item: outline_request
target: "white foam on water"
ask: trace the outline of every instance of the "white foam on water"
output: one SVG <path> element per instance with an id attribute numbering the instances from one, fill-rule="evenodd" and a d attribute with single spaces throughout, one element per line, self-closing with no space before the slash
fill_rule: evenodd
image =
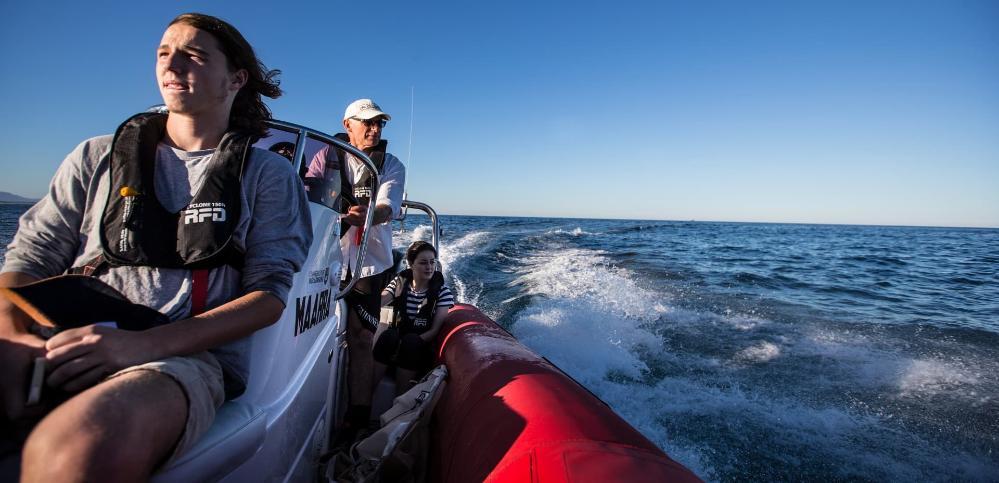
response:
<path id="1" fill-rule="evenodd" d="M 909 481 L 932 481 L 953 478 L 987 481 L 989 473 L 996 469 L 976 456 L 955 449 L 947 451 L 913 433 L 899 429 L 878 415 L 861 414 L 846 408 L 818 405 L 790 398 L 785 399 L 762 395 L 746 390 L 737 377 L 713 384 L 694 377 L 667 377 L 653 385 L 606 381 L 592 389 L 638 429 L 673 457 L 707 480 L 718 480 L 723 475 L 743 475 L 749 458 L 757 454 L 795 466 L 824 466 L 845 479 Z M 713 433 L 712 439 L 743 450 L 731 452 L 726 459 L 707 461 L 719 448 L 684 444 L 685 436 L 704 441 L 704 431 Z M 782 450 L 792 449 L 807 454 L 823 455 L 822 461 L 797 461 Z M 676 421 L 691 421 L 691 426 L 675 427 Z M 663 427 L 674 422 L 670 430 Z M 761 474 L 752 479 L 766 478 Z"/>
<path id="2" fill-rule="evenodd" d="M 523 311 L 513 325 L 512 330 L 524 343 L 540 351 L 565 369 L 575 376 L 594 382 L 603 381 L 608 371 L 618 371 L 630 377 L 640 377 L 646 365 L 634 354 L 638 349 L 662 351 L 661 340 L 641 326 L 642 322 L 654 321 L 667 310 L 659 301 L 661 297 L 636 285 L 628 271 L 612 266 L 600 251 L 577 249 L 560 249 L 525 257 L 511 285 L 520 285 L 526 294 L 540 296 L 534 304 Z"/>
<path id="3" fill-rule="evenodd" d="M 844 330 L 815 329 L 796 344 L 796 350 L 804 354 L 818 355 L 829 359 L 831 363 L 851 372 L 852 382 L 862 386 L 892 388 L 895 396 L 902 398 L 920 398 L 942 395 L 974 404 L 985 404 L 996 396 L 981 392 L 981 387 L 988 384 L 985 374 L 998 368 L 995 360 L 984 360 L 971 356 L 957 355 L 946 360 L 935 357 L 913 357 L 899 352 L 896 347 L 903 343 Z"/>
<path id="4" fill-rule="evenodd" d="M 602 382 L 611 371 L 633 378 L 640 378 L 648 368 L 634 353 L 638 345 L 659 346 L 659 340 L 646 332 L 633 330 L 634 321 L 584 308 L 573 308 L 557 302 L 535 305 L 525 310 L 514 324 L 514 334 L 526 345 L 537 350 L 589 387 Z"/>
<path id="5" fill-rule="evenodd" d="M 409 243 L 419 240 L 431 241 L 433 236 L 433 230 L 432 225 L 420 225 L 412 230 L 412 235 Z"/>
<path id="6" fill-rule="evenodd" d="M 634 282 L 630 271 L 613 266 L 603 251 L 571 248 L 553 250 L 535 255 L 527 256 L 521 259 L 522 266 L 517 270 L 518 276 L 510 284 L 525 286 L 527 293 L 534 295 L 542 295 L 549 299 L 571 301 L 575 304 L 582 301 L 587 302 L 592 309 L 642 320 L 653 321 L 668 310 L 662 301 L 665 296 L 641 288 Z"/>
<path id="7" fill-rule="evenodd" d="M 577 227 L 571 230 L 565 230 L 561 228 L 558 228 L 546 231 L 545 234 L 565 234 L 570 235 L 575 237 L 584 236 L 598 236 L 603 235 L 600 233 L 588 232 L 584 230 L 579 227 Z"/>
<path id="8" fill-rule="evenodd" d="M 453 267 L 458 265 L 467 258 L 480 252 L 484 245 L 488 242 L 489 232 L 483 231 L 477 231 L 468 233 L 457 239 L 450 242 L 442 243 L 440 249 L 440 256 L 442 265 Z"/>
<path id="9" fill-rule="evenodd" d="M 725 323 L 741 331 L 749 331 L 757 329 L 769 323 L 767 320 L 750 316 L 729 314 L 721 320 Z"/>
<path id="10" fill-rule="evenodd" d="M 772 342 L 765 341 L 742 350 L 734 356 L 737 361 L 753 363 L 764 363 L 775 359 L 781 355 L 781 348 Z"/>
<path id="11" fill-rule="evenodd" d="M 677 443 L 658 420 L 663 402 L 673 396 L 657 388 L 650 388 L 637 382 L 649 368 L 636 354 L 643 351 L 662 351 L 660 339 L 641 328 L 635 319 L 608 313 L 584 302 L 576 306 L 568 300 L 546 300 L 524 310 L 514 323 L 512 332 L 524 344 L 545 357 L 607 403 L 621 416 L 669 455 L 699 475 L 710 475 L 710 469 L 701 460 L 701 449 Z"/>
<path id="12" fill-rule="evenodd" d="M 649 369 L 637 354 L 664 351 L 660 338 L 644 327 L 670 310 L 660 303 L 664 296 L 639 287 L 634 281 L 630 272 L 613 266 L 599 250 L 560 249 L 525 257 L 513 285 L 520 285 L 527 294 L 538 296 L 537 301 L 522 311 L 512 325 L 512 332 L 523 343 L 548 359 L 600 397 L 647 437 L 697 474 L 710 474 L 701 462 L 698 450 L 673 443 L 657 419 L 659 411 L 649 409 L 661 406 L 663 394 L 635 384 Z"/>
<path id="13" fill-rule="evenodd" d="M 808 325 L 781 324 L 750 315 L 729 313 L 719 314 L 673 309 L 662 304 L 668 295 L 639 287 L 632 272 L 614 266 L 603 251 L 572 248 L 561 248 L 523 255 L 511 285 L 521 287 L 521 294 L 535 296 L 512 323 L 511 331 L 526 345 L 547 358 L 609 404 L 619 414 L 672 457 L 709 481 L 732 475 L 746 475 L 743 459 L 758 454 L 790 466 L 787 474 L 795 474 L 794 466 L 813 466 L 844 478 L 916 481 L 948 474 L 971 480 L 985 480 L 995 466 L 975 455 L 946 449 L 896 425 L 889 414 L 864 412 L 836 403 L 748 390 L 761 383 L 740 372 L 760 364 L 780 364 L 787 357 L 827 360 L 831 371 L 814 374 L 821 379 L 842 377 L 839 383 L 894 387 L 907 394 L 949 390 L 975 384 L 979 379 L 960 365 L 902 358 L 879 335 Z M 650 330 L 670 324 L 704 336 L 704 343 L 720 354 L 668 353 L 664 338 Z M 667 367 L 667 376 L 648 380 L 651 362 Z M 799 461 L 787 453 L 822 455 L 822 461 Z M 704 443 L 713 439 L 743 450 L 716 449 Z M 724 435 L 722 439 L 693 434 L 706 431 Z M 690 422 L 690 427 L 676 427 L 677 421 Z M 741 346 L 730 343 L 749 340 Z"/>
<path id="14" fill-rule="evenodd" d="M 476 305 L 481 291 L 481 282 L 477 286 L 475 281 L 471 281 L 472 285 L 459 277 L 458 273 L 465 273 L 464 269 L 468 258 L 482 252 L 484 248 L 490 241 L 490 233 L 485 231 L 477 231 L 468 233 L 453 241 L 447 242 L 441 242 L 439 249 L 440 262 L 443 267 L 444 273 L 450 275 L 453 283 L 454 294 L 457 301 Z"/>
<path id="15" fill-rule="evenodd" d="M 430 242 L 433 235 L 433 230 L 431 225 L 427 224 L 425 225 L 418 225 L 412 229 L 404 230 L 397 230 L 393 231 L 393 247 L 400 248 L 405 251 L 412 242 L 421 240 Z"/>
<path id="16" fill-rule="evenodd" d="M 900 396 L 922 396 L 939 394 L 945 392 L 960 395 L 975 395 L 974 391 L 968 389 L 981 382 L 980 375 L 972 373 L 957 365 L 937 360 L 925 359 L 911 360 L 903 369 L 897 383 Z"/>

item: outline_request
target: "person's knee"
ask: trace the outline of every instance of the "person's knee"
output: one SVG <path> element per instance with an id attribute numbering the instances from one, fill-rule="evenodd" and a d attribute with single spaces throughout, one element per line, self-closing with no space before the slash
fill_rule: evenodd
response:
<path id="1" fill-rule="evenodd" d="M 347 334 L 348 339 L 348 343 L 354 344 L 359 347 L 370 349 L 372 345 L 374 332 L 369 330 L 359 322 L 355 324 L 351 324 L 350 329 Z"/>
<path id="2" fill-rule="evenodd" d="M 22 449 L 22 473 L 32 471 L 32 472 L 47 469 L 51 470 L 65 465 L 61 453 L 66 448 L 61 444 L 62 438 L 55 428 L 51 431 L 38 426 L 26 440 Z M 75 435 L 67 435 L 71 437 Z"/>
<path id="3" fill-rule="evenodd" d="M 76 396 L 57 408 L 38 424 L 27 439 L 22 454 L 22 474 L 28 481 L 101 481 L 142 479 L 148 476 L 175 444 L 186 423 L 186 399 L 181 388 L 167 376 L 146 371 L 136 371 L 102 383 Z"/>
<path id="4" fill-rule="evenodd" d="M 104 480 L 115 472 L 116 468 L 122 468 L 131 462 L 118 459 L 125 456 L 124 452 L 108 450 L 109 436 L 115 432 L 106 428 L 96 428 L 89 424 L 83 424 L 76 426 L 57 424 L 49 420 L 43 420 L 29 436 L 22 450 L 22 481 L 75 481 Z"/>

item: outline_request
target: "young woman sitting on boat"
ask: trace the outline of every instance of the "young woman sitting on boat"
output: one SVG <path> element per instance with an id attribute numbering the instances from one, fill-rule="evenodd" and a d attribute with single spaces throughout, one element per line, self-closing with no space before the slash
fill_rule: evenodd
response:
<path id="1" fill-rule="evenodd" d="M 424 241 L 416 241 L 406 251 L 406 259 L 410 268 L 403 271 L 391 281 L 381 293 L 382 306 L 393 305 L 392 322 L 377 335 L 373 350 L 376 361 L 396 367 L 396 393 L 400 394 L 412 387 L 413 381 L 431 368 L 434 358 L 432 344 L 442 326 L 449 309 L 454 305 L 454 297 L 444 281 L 443 275 L 437 270 L 437 253 L 433 245 Z"/>

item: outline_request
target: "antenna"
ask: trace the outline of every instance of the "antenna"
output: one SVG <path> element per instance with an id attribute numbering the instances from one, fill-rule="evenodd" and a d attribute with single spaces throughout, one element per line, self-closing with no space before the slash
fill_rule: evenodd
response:
<path id="1" fill-rule="evenodd" d="M 414 100 L 415 86 L 411 86 L 411 106 L 410 119 L 409 136 L 407 157 L 406 166 L 406 173 L 404 181 L 404 190 L 403 199 L 408 200 L 408 180 L 409 174 L 412 169 L 412 147 L 413 137 L 414 115 Z M 408 212 L 408 207 L 404 207 L 401 218 L 402 228 L 405 231 L 405 219 Z"/>
<path id="2" fill-rule="evenodd" d="M 411 168 L 412 154 L 413 128 L 414 124 L 414 107 L 415 103 L 414 100 L 415 86 L 411 86 L 411 105 L 409 137 L 409 143 L 407 157 L 407 167 Z"/>

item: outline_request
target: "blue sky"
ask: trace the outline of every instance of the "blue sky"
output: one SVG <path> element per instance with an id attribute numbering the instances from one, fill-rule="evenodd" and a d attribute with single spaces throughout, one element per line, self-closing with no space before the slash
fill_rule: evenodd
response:
<path id="1" fill-rule="evenodd" d="M 347 102 L 369 96 L 394 116 L 385 133 L 395 154 L 408 161 L 411 87 L 416 92 L 408 194 L 448 214 L 969 226 L 999 226 L 999 1 L 886 2 L 390 2 L 91 2 L 78 3 L 6 2 L 0 40 L 0 141 L 6 148 L 0 158 L 0 190 L 38 198 L 65 154 L 84 138 L 110 132 L 129 115 L 159 102 L 153 71 L 154 51 L 166 24 L 179 12 L 200 11 L 226 18 L 244 33 L 268 67 L 281 69 L 285 96 L 270 103 L 276 117 L 335 133 Z"/>

